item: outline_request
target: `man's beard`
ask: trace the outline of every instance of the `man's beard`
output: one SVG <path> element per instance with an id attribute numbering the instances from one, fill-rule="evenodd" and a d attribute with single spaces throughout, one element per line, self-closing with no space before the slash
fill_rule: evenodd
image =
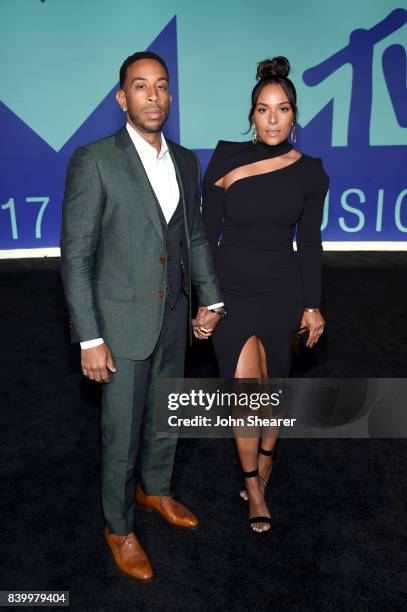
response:
<path id="1" fill-rule="evenodd" d="M 135 115 L 128 109 L 128 115 L 134 125 L 135 125 L 145 132 L 150 133 L 159 133 L 162 127 L 166 121 L 168 117 L 168 109 L 166 113 L 164 111 L 164 119 L 158 127 L 150 127 L 143 123 L 139 115 Z"/>

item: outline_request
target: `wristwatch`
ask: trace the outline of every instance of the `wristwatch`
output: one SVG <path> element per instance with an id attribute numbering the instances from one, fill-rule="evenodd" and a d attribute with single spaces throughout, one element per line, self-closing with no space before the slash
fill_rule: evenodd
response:
<path id="1" fill-rule="evenodd" d="M 216 314 L 221 320 L 225 319 L 227 315 L 227 311 L 224 306 L 223 308 L 222 306 L 223 310 L 217 309 L 209 309 L 208 308 L 209 312 Z"/>

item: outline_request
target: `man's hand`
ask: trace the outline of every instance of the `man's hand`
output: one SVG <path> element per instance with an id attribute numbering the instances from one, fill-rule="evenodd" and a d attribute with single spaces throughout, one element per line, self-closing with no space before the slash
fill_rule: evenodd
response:
<path id="1" fill-rule="evenodd" d="M 83 374 L 91 380 L 99 382 L 110 383 L 109 372 L 107 371 L 113 372 L 117 371 L 114 365 L 110 351 L 107 345 L 104 343 L 95 347 L 81 350 L 81 365 Z"/>
<path id="2" fill-rule="evenodd" d="M 205 307 L 199 307 L 196 318 L 192 320 L 193 330 L 194 336 L 199 339 L 206 340 L 212 335 L 213 331 L 218 323 L 219 323 L 220 319 L 216 314 L 211 312 Z"/>

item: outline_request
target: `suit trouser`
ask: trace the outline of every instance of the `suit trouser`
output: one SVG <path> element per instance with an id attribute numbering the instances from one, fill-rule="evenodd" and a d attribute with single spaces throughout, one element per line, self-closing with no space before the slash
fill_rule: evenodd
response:
<path id="1" fill-rule="evenodd" d="M 120 535 L 128 534 L 133 528 L 135 505 L 135 483 L 134 474 L 136 463 L 141 480 L 142 490 L 149 495 L 168 495 L 170 491 L 172 473 L 177 440 L 173 437 L 155 438 L 155 389 L 158 377 L 182 378 L 184 374 L 187 322 L 186 323 L 187 301 L 184 294 L 180 294 L 173 309 L 166 303 L 162 327 L 157 343 L 153 352 L 146 360 L 138 361 L 113 357 L 118 372 L 110 374 L 111 382 L 103 387 L 102 413 L 101 417 L 102 437 L 102 503 L 106 524 L 111 532 Z"/>

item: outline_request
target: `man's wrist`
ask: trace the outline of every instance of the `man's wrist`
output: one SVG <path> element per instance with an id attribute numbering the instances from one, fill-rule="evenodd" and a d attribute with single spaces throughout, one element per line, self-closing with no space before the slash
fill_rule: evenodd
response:
<path id="1" fill-rule="evenodd" d="M 224 304 L 223 302 L 219 302 L 208 306 L 206 308 L 211 311 L 224 306 Z"/>
<path id="2" fill-rule="evenodd" d="M 86 341 L 80 342 L 81 349 L 84 350 L 97 347 L 98 346 L 104 343 L 104 342 L 103 338 L 95 338 L 97 339 L 93 339 Z"/>
<path id="3" fill-rule="evenodd" d="M 226 318 L 227 312 L 224 306 L 222 304 L 222 306 L 215 309 L 213 308 L 209 308 L 208 306 L 208 311 L 214 314 L 222 320 Z"/>

